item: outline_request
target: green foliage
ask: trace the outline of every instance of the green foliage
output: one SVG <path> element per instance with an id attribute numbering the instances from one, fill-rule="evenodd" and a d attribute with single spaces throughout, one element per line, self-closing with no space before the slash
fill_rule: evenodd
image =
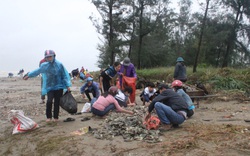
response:
<path id="1" fill-rule="evenodd" d="M 97 64 L 101 68 L 111 64 L 114 60 L 123 60 L 124 57 L 129 56 L 134 64 L 137 68 L 152 68 L 162 66 L 173 66 L 174 61 L 178 56 L 182 56 L 185 60 L 186 65 L 190 66 L 194 66 L 195 58 L 197 52 L 201 29 L 201 24 L 204 18 L 204 10 L 200 12 L 193 12 L 191 9 L 191 4 L 196 2 L 189 0 L 179 0 L 179 8 L 172 8 L 168 5 L 173 1 L 167 0 L 126 0 L 117 1 L 105 0 L 91 0 L 102 18 L 95 18 L 93 14 L 90 18 L 97 31 L 102 37 L 102 42 L 97 48 L 100 52 L 99 58 Z M 215 1 L 211 1 L 206 19 L 202 37 L 197 67 L 200 68 L 206 68 L 210 66 L 217 67 L 245 67 L 249 65 L 250 59 L 250 53 L 249 44 L 250 38 L 249 23 L 250 13 L 249 0 L 221 0 L 214 4 Z M 207 73 L 200 73 L 192 75 L 195 78 L 202 76 Z M 161 77 L 167 77 L 166 74 Z"/>
<path id="2" fill-rule="evenodd" d="M 239 80 L 237 80 L 231 77 L 226 77 L 218 76 L 213 78 L 208 82 L 211 83 L 214 85 L 215 89 L 222 90 L 231 90 L 235 89 L 244 90 L 248 88 L 248 85 L 245 83 Z"/>
<path id="3" fill-rule="evenodd" d="M 249 88 L 250 84 L 250 79 L 249 81 L 250 74 L 249 69 L 242 69 L 226 68 L 220 69 L 222 68 L 215 68 L 211 67 L 205 68 L 197 68 L 197 72 L 193 73 L 192 68 L 188 67 L 187 68 L 188 81 L 186 83 L 194 85 L 197 82 L 201 82 L 205 84 L 208 84 L 213 87 L 214 90 L 236 90 L 234 89 L 246 91 Z M 173 77 L 174 67 L 158 67 L 160 68 L 156 68 L 137 70 L 137 74 L 139 78 L 143 78 L 152 81 L 164 81 L 168 83 L 172 83 Z"/>
<path id="4" fill-rule="evenodd" d="M 168 67 L 158 67 L 160 68 L 156 68 L 146 69 L 138 70 L 136 71 L 139 78 L 143 78 L 151 81 L 160 81 L 171 82 L 172 80 L 173 75 L 174 67 L 166 68 Z"/>

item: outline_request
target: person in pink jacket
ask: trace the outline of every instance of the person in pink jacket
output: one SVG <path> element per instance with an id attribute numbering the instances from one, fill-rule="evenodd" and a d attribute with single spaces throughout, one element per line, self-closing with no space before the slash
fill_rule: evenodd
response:
<path id="1" fill-rule="evenodd" d="M 122 108 L 117 101 L 114 96 L 118 93 L 118 88 L 115 86 L 111 86 L 108 91 L 109 92 L 106 92 L 95 101 L 92 106 L 91 111 L 94 115 L 101 116 L 101 117 L 105 115 L 110 111 L 115 109 L 119 112 L 126 113 L 132 115 L 133 115 L 133 112 Z"/>

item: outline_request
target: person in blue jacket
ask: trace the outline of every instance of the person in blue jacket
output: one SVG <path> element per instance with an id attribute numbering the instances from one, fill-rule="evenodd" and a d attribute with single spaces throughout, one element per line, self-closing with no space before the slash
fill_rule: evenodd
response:
<path id="1" fill-rule="evenodd" d="M 45 56 L 46 62 L 42 63 L 40 67 L 34 71 L 30 72 L 23 77 L 24 80 L 27 80 L 28 78 L 35 77 L 42 73 L 44 76 L 42 88 L 42 95 L 46 95 L 47 93 L 46 111 L 46 115 L 47 119 L 46 122 L 52 121 L 52 105 L 54 99 L 54 104 L 53 115 L 54 121 L 58 121 L 59 115 L 59 108 L 60 98 L 61 98 L 63 94 L 63 90 L 66 89 L 70 91 L 71 82 L 70 77 L 68 72 L 65 68 L 62 63 L 61 63 L 55 59 L 56 55 L 54 51 L 52 50 L 46 50 L 45 52 Z"/>
<path id="2" fill-rule="evenodd" d="M 172 82 L 172 87 L 176 93 L 182 97 L 186 102 L 188 105 L 188 109 L 190 110 L 186 113 L 188 113 L 187 116 L 190 117 L 194 114 L 194 111 L 195 107 L 193 102 L 190 97 L 183 89 L 183 84 L 180 80 L 176 80 Z"/>
<path id="3" fill-rule="evenodd" d="M 97 82 L 94 82 L 92 77 L 88 77 L 86 83 L 80 88 L 80 92 L 81 92 L 83 98 L 85 98 L 85 93 L 89 101 L 91 101 L 92 100 L 90 96 L 90 93 L 92 93 L 93 97 L 97 99 L 100 96 L 99 85 Z"/>

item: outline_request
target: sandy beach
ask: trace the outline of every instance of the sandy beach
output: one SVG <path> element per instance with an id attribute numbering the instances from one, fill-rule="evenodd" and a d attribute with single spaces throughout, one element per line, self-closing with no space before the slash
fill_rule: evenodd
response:
<path id="1" fill-rule="evenodd" d="M 1 86 L 0 93 L 0 155 L 6 156 L 13 155 L 65 155 L 91 155 L 95 156 L 124 155 L 134 156 L 165 155 L 173 155 L 178 156 L 187 155 L 204 155 L 208 156 L 221 155 L 250 155 L 250 122 L 245 122 L 250 119 L 250 101 L 226 101 L 216 98 L 212 98 L 200 101 L 200 107 L 196 108 L 194 116 L 186 121 L 178 128 L 165 132 L 160 132 L 160 141 L 152 143 L 144 140 L 137 140 L 125 141 L 121 136 L 117 136 L 107 139 L 97 139 L 91 132 L 79 135 L 75 133 L 78 130 L 90 127 L 94 129 L 101 129 L 105 124 L 107 118 L 99 118 L 94 116 L 90 113 L 85 113 L 78 115 L 71 115 L 62 109 L 60 109 L 59 123 L 46 123 L 45 110 L 45 104 L 39 104 L 40 100 L 40 77 L 32 78 L 26 81 L 22 80 L 20 77 L 6 78 L 0 78 Z M 38 123 L 39 127 L 35 130 L 19 134 L 12 134 L 13 125 L 8 119 L 8 112 L 11 110 L 23 110 L 26 116 Z M 71 90 L 78 103 L 78 112 L 80 112 L 86 101 L 80 97 L 79 89 L 83 83 L 78 80 L 72 80 L 72 85 Z M 143 105 L 138 97 L 141 90 L 137 90 L 137 101 L 138 105 Z M 62 121 L 71 116 L 76 121 L 68 122 Z M 88 116 L 91 120 L 83 121 L 80 120 Z M 124 114 L 115 113 L 119 116 L 124 116 Z M 108 115 L 111 115 L 116 112 L 112 112 Z M 132 110 L 135 108 L 128 108 Z"/>

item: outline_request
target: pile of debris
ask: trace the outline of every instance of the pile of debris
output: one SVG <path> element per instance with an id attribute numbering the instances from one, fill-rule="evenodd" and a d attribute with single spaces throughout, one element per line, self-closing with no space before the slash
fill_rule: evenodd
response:
<path id="1" fill-rule="evenodd" d="M 134 109 L 135 115 L 133 116 L 129 116 L 122 113 L 117 113 L 113 112 L 109 114 L 109 115 L 103 124 L 101 128 L 94 131 L 93 132 L 94 137 L 98 139 L 108 139 L 108 140 L 113 138 L 116 136 L 122 136 L 124 140 L 125 141 L 142 140 L 153 143 L 161 141 L 159 137 L 160 130 L 147 130 L 143 124 L 143 116 L 144 110 L 145 112 L 144 106 L 135 106 Z"/>

